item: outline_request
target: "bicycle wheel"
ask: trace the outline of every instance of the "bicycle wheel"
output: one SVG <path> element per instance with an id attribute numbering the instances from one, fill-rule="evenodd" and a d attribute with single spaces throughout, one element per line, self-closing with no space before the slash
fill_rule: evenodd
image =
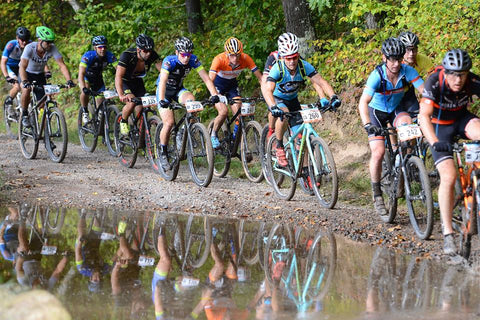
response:
<path id="1" fill-rule="evenodd" d="M 397 207 L 398 200 L 396 194 L 397 187 L 396 174 L 396 170 L 393 166 L 392 160 L 390 159 L 390 155 L 387 150 L 382 161 L 382 170 L 380 183 L 381 189 L 384 194 L 385 205 L 387 210 L 387 214 L 380 216 L 383 221 L 387 223 L 392 223 L 394 220 L 396 215 Z"/>
<path id="2" fill-rule="evenodd" d="M 25 128 L 22 123 L 22 121 L 19 121 L 18 126 L 18 136 L 21 149 L 23 156 L 27 159 L 34 159 L 37 153 L 39 144 L 39 139 L 37 131 L 36 118 L 35 111 L 30 111 L 29 116 L 30 122 L 32 126 L 29 128 Z"/>
<path id="3" fill-rule="evenodd" d="M 312 300 L 322 300 L 328 291 L 334 275 L 336 266 L 337 252 L 336 241 L 334 236 L 331 232 L 319 231 L 315 237 L 309 251 L 306 264 L 303 288 L 304 286 L 307 296 Z"/>
<path id="4" fill-rule="evenodd" d="M 245 220 L 241 220 L 239 226 L 239 264 L 243 258 L 244 262 L 249 265 L 253 265 L 257 263 L 259 258 L 258 247 L 258 228 L 257 223 L 253 222 L 249 222 Z"/>
<path id="5" fill-rule="evenodd" d="M 10 114 L 7 107 L 4 102 L 4 119 L 6 130 L 7 135 L 12 138 L 16 140 L 18 131 L 19 121 L 21 121 L 21 111 L 18 104 L 18 97 L 14 97 L 12 101 L 12 108 L 11 106 L 12 113 Z"/>
<path id="6" fill-rule="evenodd" d="M 402 310 L 409 310 L 422 308 L 424 311 L 431 307 L 431 292 L 433 288 L 432 283 L 431 284 L 432 278 L 429 265 L 430 261 L 427 259 L 423 259 L 419 262 L 415 259 L 411 259 L 406 271 L 404 281 L 402 287 L 402 299 L 401 306 Z"/>
<path id="7" fill-rule="evenodd" d="M 55 208 L 53 209 L 49 207 L 47 207 L 45 215 L 46 215 L 47 219 L 47 224 L 49 231 L 47 231 L 51 234 L 59 234 L 63 226 L 65 218 L 66 210 L 63 208 Z"/>
<path id="8" fill-rule="evenodd" d="M 78 114 L 77 125 L 78 129 L 78 133 L 79 139 L 81 143 L 82 149 L 87 152 L 93 152 L 96 147 L 98 139 L 98 125 L 96 120 L 95 111 L 90 110 L 89 114 L 90 118 L 88 123 L 84 124 L 82 119 L 83 115 L 82 107 L 80 108 Z"/>
<path id="9" fill-rule="evenodd" d="M 227 174 L 230 167 L 231 161 L 231 154 L 229 138 L 229 134 L 226 123 L 223 123 L 220 129 L 217 133 L 217 136 L 220 143 L 220 147 L 214 150 L 214 169 L 213 174 L 217 177 L 223 177 Z M 212 120 L 208 126 L 208 133 L 211 134 L 213 128 L 214 120 Z"/>
<path id="10" fill-rule="evenodd" d="M 212 239 L 212 229 L 209 217 L 204 217 L 203 225 L 199 224 L 194 224 L 195 220 L 197 220 L 194 216 L 190 216 L 187 223 L 185 237 L 185 251 L 188 256 L 187 260 L 190 266 L 194 268 L 200 268 L 206 261 L 210 253 L 210 247 Z"/>
<path id="11" fill-rule="evenodd" d="M 283 224 L 275 224 L 270 231 L 267 242 L 265 246 L 264 257 L 264 266 L 265 276 L 268 282 L 272 285 L 282 279 L 280 278 L 285 278 L 285 273 L 288 273 L 290 265 L 290 258 L 294 255 L 293 243 L 294 239 L 291 231 L 289 227 Z"/>
<path id="12" fill-rule="evenodd" d="M 271 184 L 269 179 L 268 178 L 267 174 L 266 161 L 266 150 L 268 143 L 268 135 L 269 127 L 267 123 L 263 128 L 262 131 L 261 135 L 260 146 L 262 166 L 263 176 L 265 177 L 265 181 L 269 184 Z"/>
<path id="13" fill-rule="evenodd" d="M 471 239 L 473 235 L 477 233 L 478 207 L 478 200 L 480 200 L 480 193 L 478 189 L 478 184 L 473 191 L 473 195 L 466 195 L 467 199 L 467 206 L 463 202 L 462 211 L 462 225 L 460 229 L 460 239 L 459 254 L 463 257 L 468 260 L 471 252 Z"/>
<path id="14" fill-rule="evenodd" d="M 65 118 L 62 111 L 57 107 L 52 107 L 48 115 L 48 123 L 45 128 L 45 145 L 48 153 L 52 161 L 59 163 L 63 161 L 65 157 L 67 152 L 68 140 L 68 135 L 66 123 Z"/>
<path id="15" fill-rule="evenodd" d="M 421 158 L 424 164 L 429 180 L 431 188 L 434 207 L 438 208 L 438 189 L 440 182 L 440 176 L 438 171 L 436 168 L 432 153 L 430 144 L 426 141 L 422 141 L 420 145 L 421 146 L 420 150 L 421 150 L 420 158 Z"/>
<path id="16" fill-rule="evenodd" d="M 168 161 L 170 169 L 164 169 L 159 162 L 158 165 L 158 172 L 165 180 L 170 181 L 175 180 L 178 174 L 180 163 L 180 157 L 176 141 L 176 134 L 173 130 L 169 135 L 169 139 L 167 145 Z M 154 142 L 155 146 L 156 158 L 159 159 L 160 153 L 160 134 L 163 127 L 163 123 L 161 121 L 155 133 L 155 138 Z"/>
<path id="17" fill-rule="evenodd" d="M 108 105 L 106 111 L 106 117 L 104 123 L 104 135 L 105 143 L 109 152 L 112 156 L 117 157 L 117 151 L 115 142 L 115 138 L 114 131 L 116 119 L 119 112 L 117 107 L 114 105 Z"/>
<path id="18" fill-rule="evenodd" d="M 249 180 L 255 183 L 259 183 L 263 180 L 262 159 L 263 153 L 261 150 L 261 133 L 262 129 L 259 123 L 252 120 L 247 123 L 244 130 L 242 130 L 241 149 L 241 156 L 242 164 L 244 171 L 246 175 Z"/>
<path id="19" fill-rule="evenodd" d="M 308 165 L 310 181 L 311 186 L 321 205 L 326 208 L 332 209 L 336 204 L 338 197 L 338 179 L 335 162 L 327 143 L 321 137 L 315 137 L 310 139 L 310 143 L 313 154 L 313 158 L 309 157 Z"/>
<path id="20" fill-rule="evenodd" d="M 406 172 L 405 176 L 406 188 L 406 202 L 411 223 L 417 235 L 421 239 L 428 239 L 432 233 L 433 225 L 433 203 L 431 190 L 428 175 L 421 159 L 416 156 L 411 156 L 408 160 L 405 167 Z"/>
<path id="21" fill-rule="evenodd" d="M 187 157 L 193 181 L 199 186 L 204 187 L 208 186 L 212 179 L 214 168 L 213 164 L 214 164 L 213 150 L 209 134 L 204 125 L 200 123 L 195 123 L 190 126 L 189 135 L 187 138 Z"/>
<path id="22" fill-rule="evenodd" d="M 138 149 L 138 141 L 135 141 L 135 135 L 132 131 L 132 127 L 130 127 L 130 132 L 128 136 L 122 136 L 120 133 L 120 122 L 123 114 L 119 113 L 116 120 L 115 125 L 114 131 L 116 147 L 118 153 L 118 157 L 121 164 L 126 167 L 131 168 L 133 167 L 136 161 Z"/>
<path id="23" fill-rule="evenodd" d="M 157 157 L 157 153 L 156 149 L 159 146 L 155 144 L 155 138 L 157 134 L 157 131 L 161 130 L 161 119 L 157 116 L 150 116 L 147 121 L 148 129 L 148 133 L 149 134 L 145 133 L 145 151 L 148 157 L 150 164 L 152 168 L 155 172 L 159 173 L 161 169 L 160 168 L 161 166 L 159 162 Z"/>
<path id="24" fill-rule="evenodd" d="M 296 187 L 296 183 L 291 172 L 290 168 L 293 161 L 291 153 L 288 147 L 286 149 L 286 156 L 289 163 L 288 168 L 281 167 L 279 166 L 276 155 L 275 147 L 277 144 L 277 140 L 275 136 L 272 136 L 269 141 L 267 147 L 267 160 L 266 158 L 267 175 L 269 178 L 276 195 L 281 199 L 289 201 L 294 195 Z"/>

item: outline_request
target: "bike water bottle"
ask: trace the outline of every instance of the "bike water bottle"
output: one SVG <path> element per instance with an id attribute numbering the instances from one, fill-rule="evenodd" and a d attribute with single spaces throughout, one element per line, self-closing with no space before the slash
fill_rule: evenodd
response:
<path id="1" fill-rule="evenodd" d="M 239 126 L 239 121 L 237 120 L 236 119 L 234 128 L 233 133 L 233 138 L 235 139 Z"/>
<path id="2" fill-rule="evenodd" d="M 400 154 L 397 154 L 395 160 L 395 168 L 399 168 L 401 164 L 401 161 Z"/>

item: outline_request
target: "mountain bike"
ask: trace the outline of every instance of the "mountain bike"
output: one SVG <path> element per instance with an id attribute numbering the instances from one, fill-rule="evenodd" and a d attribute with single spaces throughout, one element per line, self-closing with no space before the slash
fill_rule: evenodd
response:
<path id="1" fill-rule="evenodd" d="M 469 141 L 462 143 L 454 142 L 453 149 L 458 167 L 461 196 L 455 206 L 460 208 L 461 212 L 461 217 L 454 217 L 453 222 L 453 227 L 460 233 L 459 254 L 467 260 L 471 252 L 471 239 L 473 235 L 477 234 L 480 229 L 480 220 L 478 216 L 480 213 L 480 163 L 480 141 Z M 464 150 L 465 160 L 463 163 L 461 154 Z"/>
<path id="2" fill-rule="evenodd" d="M 93 152 L 96 148 L 99 135 L 104 137 L 102 139 L 110 154 L 115 157 L 117 156 L 117 151 L 115 145 L 114 130 L 116 118 L 119 111 L 112 99 L 119 95 L 114 91 L 108 90 L 101 92 L 97 92 L 89 90 L 90 102 L 88 106 L 89 121 L 84 124 L 82 119 L 83 113 L 81 107 L 79 111 L 77 125 L 78 123 L 78 134 L 83 150 L 87 152 Z M 103 96 L 104 98 L 102 102 L 97 106 L 96 97 Z"/>
<path id="3" fill-rule="evenodd" d="M 55 94 L 59 93 L 61 88 L 68 88 L 64 85 L 46 85 L 40 86 L 33 82 L 32 87 L 32 100 L 28 107 L 28 116 L 30 121 L 31 127 L 24 127 L 20 120 L 18 129 L 19 135 L 19 142 L 23 156 L 28 159 L 33 159 L 36 157 L 40 140 L 44 141 L 46 149 L 51 160 L 58 163 L 63 161 L 67 152 L 68 138 L 68 133 L 64 115 L 53 98 Z M 45 94 L 38 102 L 34 91 L 44 89 Z M 40 110 L 41 106 L 44 109 Z"/>
<path id="4" fill-rule="evenodd" d="M 151 107 L 157 105 L 156 96 L 152 95 L 139 98 L 132 98 L 132 102 L 143 106 L 141 111 L 137 116 L 135 110 L 129 117 L 128 122 L 130 129 L 128 135 L 124 136 L 120 134 L 120 123 L 122 119 L 122 114 L 118 113 L 116 117 L 114 132 L 115 142 L 118 159 L 122 165 L 132 169 L 136 162 L 139 150 L 143 150 L 145 155 L 154 171 L 158 172 L 158 165 L 156 157 L 155 146 L 153 142 L 157 130 L 159 130 L 161 121 L 156 112 Z"/>
<path id="5" fill-rule="evenodd" d="M 385 203 L 387 210 L 387 215 L 381 216 L 382 221 L 389 223 L 393 222 L 397 212 L 398 198 L 405 197 L 410 221 L 417 235 L 421 239 L 429 239 L 433 228 L 433 201 L 429 178 L 423 162 L 412 150 L 416 147 L 413 143 L 421 134 L 419 126 L 415 124 L 399 126 L 398 128 L 388 127 L 382 129 L 382 134 L 385 138 L 386 151 L 382 163 L 382 170 L 380 182 L 382 190 L 387 196 Z M 392 144 L 394 137 L 399 139 L 398 148 L 394 150 Z"/>
<path id="6" fill-rule="evenodd" d="M 214 175 L 218 177 L 223 177 L 227 174 L 230 167 L 232 157 L 240 157 L 244 171 L 248 179 L 253 182 L 257 183 L 263 181 L 263 175 L 261 161 L 260 141 L 262 129 L 259 123 L 254 120 L 255 106 L 256 102 L 260 100 L 259 98 L 238 98 L 227 101 L 231 105 L 237 103 L 243 103 L 240 109 L 229 119 L 224 122 L 217 134 L 220 143 L 220 147 L 214 150 L 215 154 L 214 165 Z M 208 131 L 211 135 L 214 123 L 213 119 L 208 126 Z M 235 122 L 235 128 L 233 133 L 230 126 Z M 240 155 L 238 152 L 239 145 L 241 148 Z"/>
<path id="7" fill-rule="evenodd" d="M 322 206 L 326 208 L 333 208 L 336 203 L 338 195 L 338 179 L 335 162 L 327 143 L 318 135 L 311 124 L 322 120 L 321 113 L 329 110 L 335 111 L 330 105 L 318 108 L 316 104 L 309 105 L 302 105 L 302 110 L 293 112 L 286 113 L 286 117 L 291 117 L 296 113 L 300 113 L 303 119 L 303 123 L 299 127 L 288 139 L 285 145 L 285 150 L 288 163 L 287 167 L 281 167 L 276 156 L 275 148 L 278 142 L 276 136 L 272 135 L 268 143 L 266 151 L 266 162 L 267 176 L 276 194 L 280 199 L 289 200 L 294 196 L 297 182 L 300 178 L 309 181 L 309 186 L 313 191 Z M 303 168 L 305 163 L 307 163 L 307 173 Z M 303 161 L 305 156 L 308 156 L 307 161 Z"/>
<path id="8" fill-rule="evenodd" d="M 18 138 L 17 137 L 18 129 L 18 124 L 21 119 L 21 110 L 20 106 L 21 92 L 18 92 L 12 101 L 12 105 L 11 110 L 14 111 L 10 114 L 8 110 L 8 107 L 4 101 L 4 118 L 7 135 L 14 139 Z"/>
<path id="9" fill-rule="evenodd" d="M 174 111 L 177 110 L 185 110 L 179 121 L 175 121 L 174 125 L 170 133 L 167 145 L 167 155 L 169 167 L 165 168 L 158 164 L 160 174 L 166 181 L 173 181 L 177 176 L 181 160 L 187 159 L 189 165 L 189 169 L 193 180 L 198 186 L 207 187 L 210 183 L 212 179 L 214 167 L 214 162 L 213 150 L 210 137 L 206 128 L 200 121 L 197 113 L 203 110 L 205 105 L 212 105 L 208 99 L 204 101 L 187 101 L 185 105 L 176 103 L 172 103 L 169 108 Z M 164 123 L 160 123 L 160 126 L 155 135 L 155 142 L 157 158 L 160 156 L 160 133 Z"/>

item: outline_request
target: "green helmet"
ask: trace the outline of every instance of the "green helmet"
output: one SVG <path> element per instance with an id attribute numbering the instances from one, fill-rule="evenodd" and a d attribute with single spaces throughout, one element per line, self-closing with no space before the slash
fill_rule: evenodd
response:
<path id="1" fill-rule="evenodd" d="M 54 41 L 55 39 L 55 35 L 53 31 L 49 28 L 45 26 L 40 26 L 36 28 L 36 33 L 38 38 L 44 41 Z"/>

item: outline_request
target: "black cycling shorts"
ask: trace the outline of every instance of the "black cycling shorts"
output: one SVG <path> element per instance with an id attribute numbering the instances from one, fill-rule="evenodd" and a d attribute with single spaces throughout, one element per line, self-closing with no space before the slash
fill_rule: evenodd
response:
<path id="1" fill-rule="evenodd" d="M 386 128 L 389 122 L 392 126 L 396 127 L 396 121 L 398 116 L 402 114 L 403 115 L 408 115 L 404 108 L 398 106 L 393 112 L 389 113 L 369 107 L 368 108 L 371 124 L 381 128 Z M 382 140 L 385 138 L 379 134 L 369 134 L 368 136 L 369 140 L 378 140 L 378 139 Z"/>
<path id="2" fill-rule="evenodd" d="M 299 102 L 298 98 L 295 98 L 291 100 L 282 99 L 277 97 L 274 97 L 276 103 L 278 107 L 283 108 L 287 108 L 289 112 L 293 112 L 301 110 L 300 102 Z M 292 128 L 303 123 L 303 119 L 300 114 L 301 113 L 297 112 L 292 114 L 292 115 L 288 117 L 288 121 L 290 128 Z"/>
<path id="3" fill-rule="evenodd" d="M 40 85 L 42 86 L 46 84 L 46 81 L 45 74 L 43 73 L 36 74 L 27 72 L 27 80 L 31 83 L 36 82 L 36 85 Z M 34 89 L 34 93 L 38 101 L 44 97 L 45 93 L 43 87 L 41 88 L 36 88 Z"/>
<path id="4" fill-rule="evenodd" d="M 127 94 L 131 93 L 136 97 L 141 97 L 146 95 L 146 91 L 143 80 L 142 78 L 134 78 L 134 79 L 126 81 L 127 80 L 123 80 L 123 89 L 125 94 Z"/>
<path id="5" fill-rule="evenodd" d="M 89 83 L 90 87 L 91 90 L 97 92 L 102 92 L 105 90 L 105 86 L 104 81 L 102 76 L 98 77 L 91 77 L 85 76 L 85 80 Z"/>

